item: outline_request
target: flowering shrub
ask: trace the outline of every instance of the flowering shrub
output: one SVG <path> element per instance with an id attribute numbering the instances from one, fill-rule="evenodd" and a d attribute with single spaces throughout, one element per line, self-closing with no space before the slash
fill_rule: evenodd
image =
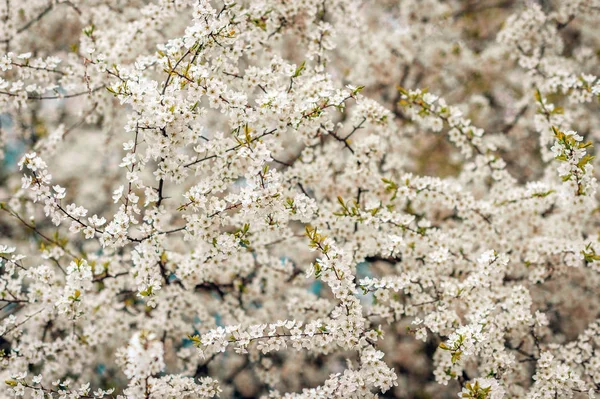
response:
<path id="1" fill-rule="evenodd" d="M 3 166 L 0 172 L 0 396 L 35 398 L 394 398 L 592 398 L 600 392 L 600 228 L 594 148 L 600 139 L 599 0 L 521 1 L 210 0 L 1 0 L 0 5 L 0 126 Z"/>

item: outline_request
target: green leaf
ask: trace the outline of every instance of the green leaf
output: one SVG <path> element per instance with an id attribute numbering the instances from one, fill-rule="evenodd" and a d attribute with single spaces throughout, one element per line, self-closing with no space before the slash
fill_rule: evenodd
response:
<path id="1" fill-rule="evenodd" d="M 305 68 L 306 63 L 304 60 L 296 69 L 293 76 L 291 77 L 295 78 L 299 77 L 302 73 Z"/>
<path id="2" fill-rule="evenodd" d="M 591 155 L 587 154 L 578 162 L 577 166 L 582 170 L 583 170 L 586 164 L 592 161 L 595 157 Z"/>

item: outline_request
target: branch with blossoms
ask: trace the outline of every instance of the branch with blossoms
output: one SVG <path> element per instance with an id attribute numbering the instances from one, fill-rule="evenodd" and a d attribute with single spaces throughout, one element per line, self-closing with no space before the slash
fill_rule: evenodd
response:
<path id="1" fill-rule="evenodd" d="M 600 251 L 595 150 L 600 119 L 595 102 L 600 94 L 596 48 L 600 2 L 556 0 L 537 5 L 510 0 L 468 5 L 439 0 L 398 2 L 266 0 L 190 0 L 141 2 L 0 1 L 0 182 L 0 382 L 0 396 L 35 397 L 199 398 L 228 397 L 310 398 L 451 397 L 498 399 L 510 397 L 573 398 L 598 395 L 597 373 Z"/>

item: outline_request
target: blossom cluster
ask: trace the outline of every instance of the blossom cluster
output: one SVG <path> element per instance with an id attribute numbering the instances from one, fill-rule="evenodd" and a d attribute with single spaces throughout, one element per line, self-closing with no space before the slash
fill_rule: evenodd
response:
<path id="1" fill-rule="evenodd" d="M 33 398 L 350 398 L 409 397 L 494 399 L 509 398 L 592 398 L 600 396 L 600 225 L 595 152 L 600 140 L 599 0 L 506 1 L 367 0 L 95 0 L 8 0 L 0 3 L 0 383 L 0 397 Z"/>

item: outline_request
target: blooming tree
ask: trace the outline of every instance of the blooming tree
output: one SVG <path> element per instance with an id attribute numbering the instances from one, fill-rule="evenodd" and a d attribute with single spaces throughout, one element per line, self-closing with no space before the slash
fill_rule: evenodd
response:
<path id="1" fill-rule="evenodd" d="M 394 398 L 594 398 L 600 391 L 600 222 L 593 146 L 600 140 L 599 0 L 521 1 L 399 0 L 0 0 L 0 140 L 3 166 L 0 172 L 0 397 L 53 398 Z"/>

